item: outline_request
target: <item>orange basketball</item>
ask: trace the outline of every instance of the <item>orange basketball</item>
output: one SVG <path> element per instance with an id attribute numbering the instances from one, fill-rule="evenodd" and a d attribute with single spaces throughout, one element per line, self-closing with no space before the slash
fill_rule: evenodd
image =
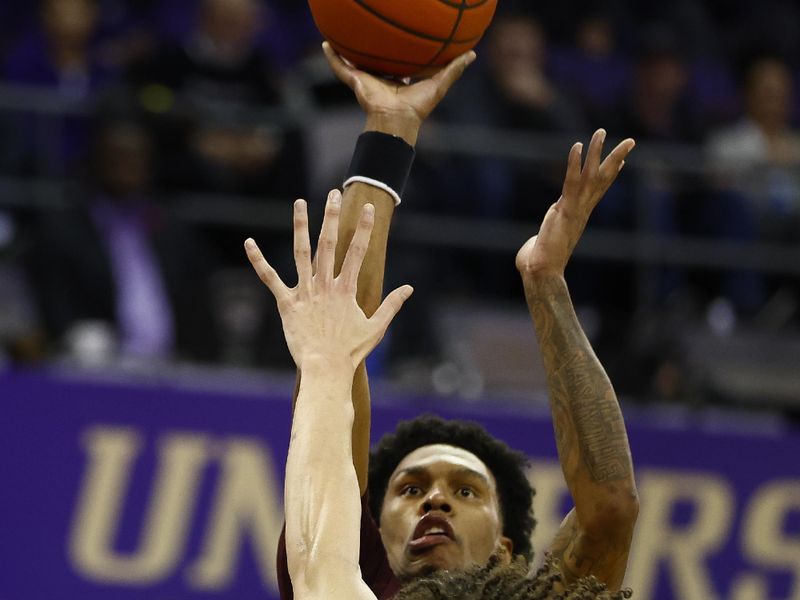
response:
<path id="1" fill-rule="evenodd" d="M 362 69 L 377 73 L 400 76 L 411 76 L 431 67 L 445 65 L 454 58 L 472 48 L 481 38 L 492 19 L 498 0 L 308 0 L 317 28 L 338 53 Z"/>

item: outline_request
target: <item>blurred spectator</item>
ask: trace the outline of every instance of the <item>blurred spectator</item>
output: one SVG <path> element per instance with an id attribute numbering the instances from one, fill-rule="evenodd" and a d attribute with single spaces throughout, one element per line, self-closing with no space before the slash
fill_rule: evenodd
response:
<path id="1" fill-rule="evenodd" d="M 487 80 L 489 93 L 497 104 L 492 108 L 481 106 L 490 116 L 496 126 L 527 129 L 546 132 L 559 131 L 577 132 L 585 129 L 582 115 L 569 98 L 550 79 L 545 69 L 548 56 L 547 36 L 538 21 L 521 13 L 498 15 L 491 28 L 485 51 L 487 55 L 488 65 Z"/>
<path id="2" fill-rule="evenodd" d="M 39 11 L 39 27 L 22 37 L 11 51 L 5 63 L 4 77 L 8 82 L 48 88 L 68 105 L 84 99 L 92 92 L 113 78 L 114 73 L 99 61 L 92 51 L 98 16 L 94 0 L 43 0 Z M 57 116 L 46 118 L 41 114 L 15 119 L 14 136 L 16 148 L 14 166 L 18 172 L 34 172 L 41 175 L 64 176 L 86 149 L 85 120 L 78 116 Z"/>
<path id="3" fill-rule="evenodd" d="M 91 51 L 98 18 L 96 3 L 92 0 L 43 0 L 40 9 L 40 27 L 21 39 L 15 48 L 11 50 L 6 62 L 4 75 L 7 80 L 12 82 L 52 87 L 58 94 L 71 98 L 81 98 L 107 80 L 112 75 L 107 68 L 100 64 Z"/>
<path id="4" fill-rule="evenodd" d="M 695 142 L 702 139 L 701 122 L 689 93 L 689 67 L 681 48 L 681 43 L 675 31 L 664 25 L 654 25 L 643 29 L 637 60 L 626 101 L 619 109 L 619 126 L 626 136 L 645 141 L 649 140 L 671 142 Z"/>
<path id="5" fill-rule="evenodd" d="M 265 26 L 264 7 L 256 0 L 204 0 L 201 5 L 195 29 L 182 44 L 166 44 L 153 59 L 134 68 L 133 77 L 142 90 L 143 98 L 161 110 L 174 104 L 191 111 L 193 118 L 180 147 L 167 155 L 168 162 L 164 165 L 168 184 L 183 190 L 280 197 L 300 195 L 305 191 L 296 187 L 305 180 L 304 155 L 300 134 L 292 125 L 285 111 L 281 83 L 273 67 L 257 46 L 257 35 Z"/>
<path id="6" fill-rule="evenodd" d="M 273 105 L 280 102 L 280 89 L 271 66 L 255 45 L 257 33 L 265 26 L 263 9 L 257 0 L 203 0 L 194 31 L 189 34 L 184 42 L 176 45 L 168 44 L 158 52 L 155 59 L 134 69 L 134 75 L 140 83 L 157 82 L 180 94 L 198 101 L 232 103 L 254 105 Z"/>
<path id="7" fill-rule="evenodd" d="M 137 117 L 112 113 L 99 115 L 95 124 L 87 184 L 75 208 L 42 213 L 38 242 L 32 263 L 32 272 L 51 342 L 61 342 L 67 352 L 87 360 L 117 356 L 147 361 L 174 358 L 212 359 L 218 347 L 208 304 L 207 276 L 212 265 L 204 248 L 156 202 L 150 186 L 154 161 L 152 142 L 147 130 Z"/>
<path id="8" fill-rule="evenodd" d="M 550 62 L 550 69 L 556 82 L 567 92 L 579 102 L 593 126 L 611 126 L 616 120 L 617 116 L 615 110 L 622 103 L 630 73 L 630 65 L 628 59 L 619 52 L 613 22 L 604 14 L 592 14 L 580 22 L 573 43 L 553 51 Z"/>
<path id="9" fill-rule="evenodd" d="M 143 60 L 153 52 L 157 46 L 160 32 L 157 27 L 154 12 L 159 3 L 155 0 L 96 0 L 98 8 L 97 29 L 98 42 L 94 45 L 94 54 L 101 63 L 117 71 L 124 72 L 134 64 Z"/>
<path id="10" fill-rule="evenodd" d="M 707 146 L 708 157 L 716 174 L 716 194 L 706 205 L 703 221 L 706 231 L 717 236 L 738 241 L 767 240 L 777 242 L 796 243 L 800 216 L 800 132 L 793 128 L 790 121 L 794 98 L 793 78 L 788 64 L 777 55 L 759 54 L 747 60 L 743 69 L 742 90 L 745 106 L 745 115 L 739 122 L 715 132 L 710 136 Z M 767 292 L 764 279 L 752 273 L 736 273 L 724 278 L 723 292 L 737 309 L 750 314 L 761 306 Z"/>
<path id="11" fill-rule="evenodd" d="M 800 179 L 796 167 L 800 166 L 800 133 L 791 126 L 791 116 L 794 100 L 794 86 L 792 73 L 788 65 L 776 55 L 755 57 L 746 66 L 743 79 L 743 93 L 746 114 L 738 123 L 714 132 L 708 142 L 709 159 L 720 171 L 719 184 L 744 194 L 757 214 L 766 234 L 778 233 L 788 217 L 797 216 L 800 211 Z"/>

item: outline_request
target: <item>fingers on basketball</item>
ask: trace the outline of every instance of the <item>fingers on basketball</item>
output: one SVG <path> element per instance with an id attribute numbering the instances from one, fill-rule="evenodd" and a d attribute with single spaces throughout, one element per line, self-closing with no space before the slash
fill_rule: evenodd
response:
<path id="1" fill-rule="evenodd" d="M 447 67 L 441 70 L 432 77 L 442 89 L 447 90 L 463 75 L 466 69 L 476 59 L 476 53 L 470 50 L 450 62 Z"/>
<path id="2" fill-rule="evenodd" d="M 356 69 L 345 62 L 327 41 L 323 43 L 323 51 L 330 66 L 336 76 L 353 90 L 357 80 L 355 73 Z"/>

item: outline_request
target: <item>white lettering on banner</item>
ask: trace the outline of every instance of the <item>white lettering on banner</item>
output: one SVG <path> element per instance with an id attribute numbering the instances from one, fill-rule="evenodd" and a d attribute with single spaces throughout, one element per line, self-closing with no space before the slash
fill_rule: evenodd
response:
<path id="1" fill-rule="evenodd" d="M 787 600 L 800 600 L 800 536 L 789 537 L 784 531 L 785 520 L 790 512 L 800 511 L 800 481 L 795 480 L 771 481 L 757 490 L 748 508 L 742 527 L 742 549 L 745 556 L 752 564 L 777 571 L 792 571 L 794 575 L 792 588 Z M 759 600 L 771 598 L 766 579 L 756 574 L 744 574 L 735 582 L 731 596 L 732 600 Z"/>
<path id="2" fill-rule="evenodd" d="M 640 512 L 626 582 L 643 598 L 651 597 L 662 562 L 667 569 L 674 597 L 684 600 L 713 600 L 720 597 L 715 590 L 706 560 L 724 545 L 728 537 L 735 508 L 735 499 L 726 481 L 711 473 L 645 470 L 638 479 L 640 498 Z M 680 502 L 691 503 L 694 515 L 692 522 L 678 527 L 670 522 L 674 507 Z"/>
<path id="3" fill-rule="evenodd" d="M 133 555 L 123 556 L 113 551 L 113 543 L 119 524 L 123 501 L 128 489 L 132 463 L 142 445 L 141 437 L 129 429 L 96 428 L 88 432 L 83 439 L 90 459 L 76 513 L 70 544 L 70 556 L 75 567 L 84 576 L 95 581 L 146 584 L 160 580 L 172 571 L 181 557 L 202 468 L 207 460 L 207 442 L 205 436 L 182 434 L 166 435 L 159 445 L 159 465 L 138 549 Z"/>
<path id="4" fill-rule="evenodd" d="M 69 545 L 70 561 L 82 576 L 93 581 L 123 585 L 150 585 L 170 577 L 185 556 L 189 525 L 192 521 L 202 473 L 211 460 L 218 460 L 221 467 L 200 557 L 185 571 L 189 585 L 199 590 L 219 590 L 230 583 L 237 569 L 238 551 L 245 533 L 251 536 L 265 589 L 276 590 L 274 557 L 282 522 L 282 511 L 269 452 L 260 442 L 237 437 L 214 443 L 208 435 L 179 433 L 165 434 L 158 442 L 158 465 L 139 545 L 134 554 L 122 555 L 113 549 L 129 484 L 132 467 L 143 445 L 142 436 L 132 429 L 95 427 L 86 433 L 84 441 L 88 457 L 88 464 L 76 510 Z"/>
<path id="5" fill-rule="evenodd" d="M 278 500 L 276 491 L 280 489 L 276 484 L 271 462 L 259 443 L 243 439 L 233 439 L 226 442 L 222 458 L 222 471 L 211 514 L 208 533 L 205 538 L 201 556 L 187 571 L 187 578 L 193 587 L 206 590 L 218 590 L 227 586 L 235 576 L 239 549 L 245 532 L 249 532 L 253 546 L 256 551 L 262 579 L 267 589 L 277 589 L 277 579 L 275 567 L 277 544 L 283 522 L 281 505 Z"/>
<path id="6" fill-rule="evenodd" d="M 276 591 L 274 555 L 282 522 L 281 497 L 270 448 L 257 439 L 235 437 L 219 439 L 203 433 L 167 433 L 158 440 L 156 470 L 135 552 L 124 553 L 114 550 L 135 464 L 146 442 L 143 435 L 132 428 L 94 427 L 81 438 L 88 460 L 74 515 L 69 543 L 69 558 L 81 577 L 100 583 L 128 586 L 152 585 L 174 575 L 183 564 L 189 563 L 183 573 L 188 587 L 201 591 L 219 591 L 231 585 L 238 571 L 244 538 L 248 537 L 265 590 Z M 657 587 L 666 582 L 670 597 L 690 600 L 800 600 L 800 536 L 784 530 L 788 515 L 800 510 L 800 479 L 765 481 L 748 500 L 741 497 L 742 523 L 740 532 L 732 529 L 737 505 L 732 486 L 720 475 L 706 472 L 640 468 L 636 471 L 641 506 L 625 583 L 634 589 L 637 600 L 652 600 Z M 536 488 L 535 511 L 538 523 L 533 541 L 538 565 L 560 526 L 569 494 L 558 462 L 537 459 L 528 475 Z M 219 465 L 207 521 L 201 525 L 199 555 L 187 557 L 187 543 L 204 470 L 211 464 Z M 744 572 L 712 572 L 709 561 L 736 542 L 741 546 L 742 560 L 752 567 Z M 776 598 L 768 577 L 772 572 L 792 573 L 792 586 L 786 598 Z M 677 506 L 686 507 L 692 519 L 686 523 L 674 523 L 673 515 Z"/>

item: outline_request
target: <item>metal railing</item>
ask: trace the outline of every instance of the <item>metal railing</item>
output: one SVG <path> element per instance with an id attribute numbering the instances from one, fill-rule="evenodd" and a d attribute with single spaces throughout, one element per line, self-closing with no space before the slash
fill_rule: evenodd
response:
<path id="1" fill-rule="evenodd" d="M 586 231 L 575 255 L 605 260 L 629 262 L 645 267 L 662 265 L 715 269 L 745 269 L 774 274 L 800 275 L 800 245 L 763 242 L 742 243 L 707 238 L 655 234 L 642 224 L 633 231 Z M 420 154 L 479 158 L 488 157 L 543 164 L 559 162 L 574 139 L 563 137 L 430 122 L 418 144 Z M 489 252 L 513 252 L 526 239 L 535 233 L 535 224 L 506 220 L 494 220 L 402 212 L 398 214 L 393 236 L 403 243 Z M 284 231 L 290 203 L 282 199 L 248 199 L 208 194 L 179 195 L 172 204 L 177 214 L 188 221 L 225 226 L 245 226 Z M 95 98 L 66 99 L 41 88 L 0 84 L 0 115 L 32 114 L 41 121 L 37 144 L 54 143 L 47 135 L 58 135 L 60 128 L 43 125 L 72 116 L 89 114 Z M 628 162 L 628 168 L 642 172 L 645 179 L 713 175 L 700 146 L 650 143 L 645 141 L 638 144 L 636 152 Z M 67 182 L 46 177 L 24 178 L 11 174 L 0 177 L 0 206 L 11 208 L 46 208 L 68 204 Z M 267 122 L 276 126 L 294 127 L 301 123 L 312 124 L 324 117 L 325 112 L 312 110 L 306 104 L 304 109 L 251 111 L 243 117 L 250 122 Z M 646 190 L 639 190 L 638 205 L 647 204 Z M 238 107 L 233 117 L 240 123 L 244 114 Z M 225 112 L 225 106 L 215 106 L 215 116 Z M 343 161 L 349 156 L 349 148 L 343 148 Z"/>

